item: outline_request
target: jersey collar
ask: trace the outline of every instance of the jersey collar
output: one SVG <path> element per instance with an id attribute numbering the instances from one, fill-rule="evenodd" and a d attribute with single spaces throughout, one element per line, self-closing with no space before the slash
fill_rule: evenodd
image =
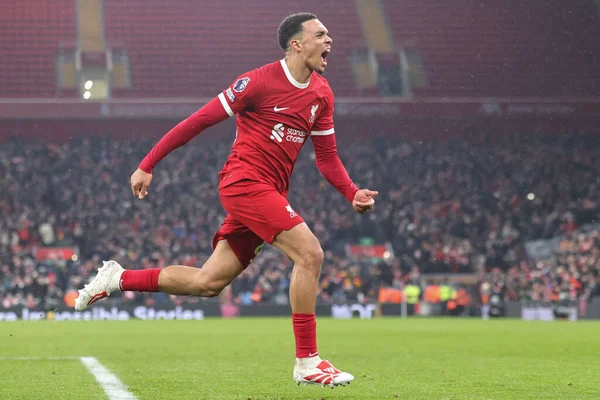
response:
<path id="1" fill-rule="evenodd" d="M 305 89 L 309 86 L 310 82 L 310 78 L 307 83 L 300 83 L 294 79 L 285 61 L 285 59 L 281 59 L 280 62 L 287 78 L 290 83 L 297 88 L 301 89 Z"/>

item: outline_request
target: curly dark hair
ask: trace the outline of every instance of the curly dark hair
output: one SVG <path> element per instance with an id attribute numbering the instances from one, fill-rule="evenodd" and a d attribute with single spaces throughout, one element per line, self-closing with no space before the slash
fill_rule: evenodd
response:
<path id="1" fill-rule="evenodd" d="M 310 20 L 317 19 L 316 15 L 311 13 L 307 13 L 303 12 L 290 15 L 285 18 L 280 25 L 278 29 L 278 40 L 280 45 L 283 50 L 287 51 L 289 47 L 290 40 L 296 35 L 301 32 L 303 28 L 302 25 L 305 22 Z"/>

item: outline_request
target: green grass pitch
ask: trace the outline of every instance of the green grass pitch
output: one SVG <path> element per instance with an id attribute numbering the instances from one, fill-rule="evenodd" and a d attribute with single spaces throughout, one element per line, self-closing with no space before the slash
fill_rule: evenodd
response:
<path id="1" fill-rule="evenodd" d="M 243 400 L 308 399 L 600 399 L 600 322 L 529 322 L 514 320 L 383 318 L 368 320 L 348 320 L 318 319 L 319 349 L 322 357 L 329 359 L 339 368 L 355 375 L 355 381 L 348 387 L 297 386 L 292 378 L 294 350 L 291 320 L 284 318 L 264 319 L 209 319 L 198 321 L 53 322 L 49 321 L 0 323 L 0 399 L 109 399 L 102 388 L 78 359 L 81 355 L 94 357 L 121 380 L 138 399 L 239 399 Z M 70 359 L 52 359 L 48 357 L 74 357 Z"/>

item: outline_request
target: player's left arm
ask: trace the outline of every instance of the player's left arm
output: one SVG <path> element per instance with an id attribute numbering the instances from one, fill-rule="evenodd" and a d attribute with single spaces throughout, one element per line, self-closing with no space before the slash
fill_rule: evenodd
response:
<path id="1" fill-rule="evenodd" d="M 368 189 L 359 189 L 353 182 L 338 155 L 333 120 L 333 95 L 331 94 L 330 99 L 323 112 L 313 127 L 310 136 L 314 147 L 316 159 L 316 164 L 319 170 L 329 183 L 339 191 L 352 205 L 355 210 L 360 213 L 365 213 L 372 209 L 374 205 L 374 199 L 379 193 Z"/>

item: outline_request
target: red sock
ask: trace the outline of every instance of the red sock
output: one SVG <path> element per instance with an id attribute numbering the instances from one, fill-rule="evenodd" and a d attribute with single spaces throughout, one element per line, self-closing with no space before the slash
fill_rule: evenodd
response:
<path id="1" fill-rule="evenodd" d="M 302 314 L 292 313 L 293 325 L 296 344 L 296 357 L 301 358 L 312 357 L 318 355 L 316 337 L 316 325 L 315 314 Z"/>
<path id="2" fill-rule="evenodd" d="M 158 279 L 161 269 L 162 268 L 150 268 L 152 269 L 134 270 L 125 270 L 122 274 L 120 282 L 120 287 L 122 291 L 154 292 L 158 292 Z"/>

